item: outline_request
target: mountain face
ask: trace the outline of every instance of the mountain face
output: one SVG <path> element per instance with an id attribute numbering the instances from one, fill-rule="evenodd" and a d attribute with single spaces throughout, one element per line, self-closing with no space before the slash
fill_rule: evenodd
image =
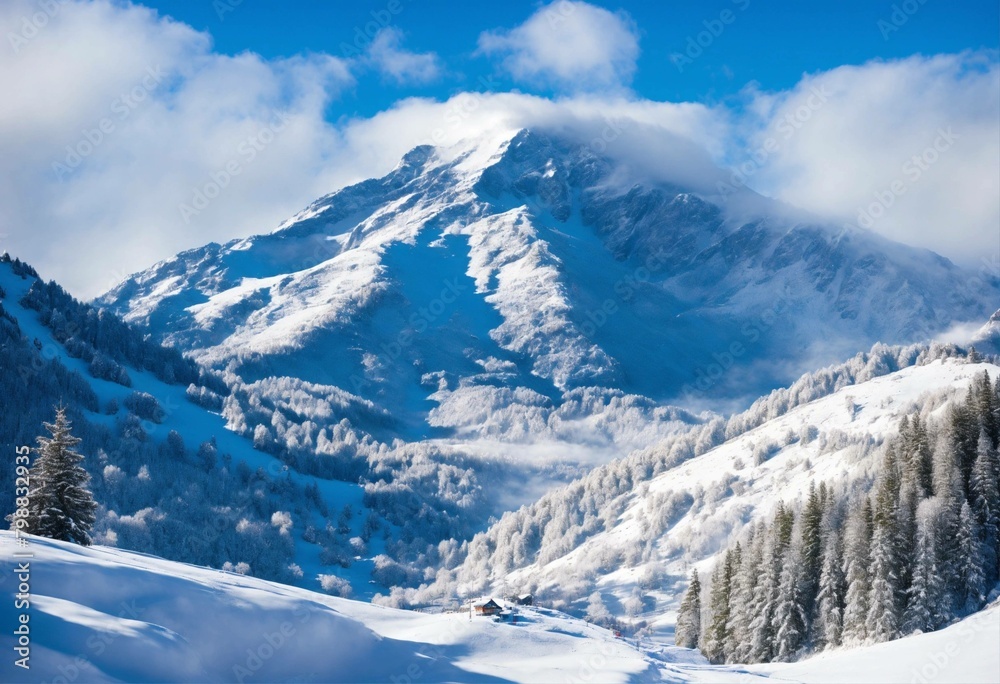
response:
<path id="1" fill-rule="evenodd" d="M 498 412 L 552 412 L 583 388 L 602 405 L 622 395 L 714 406 L 753 397 L 877 341 L 899 343 L 930 337 L 958 321 L 985 320 L 1000 300 L 1000 287 L 992 282 L 985 290 L 962 287 L 970 276 L 940 256 L 892 243 L 865 232 L 844 234 L 824 226 L 791 222 L 782 207 L 755 196 L 758 216 L 733 220 L 724 200 L 650 179 L 564 135 L 522 130 L 445 149 L 415 147 L 389 175 L 348 187 L 321 199 L 271 233 L 184 252 L 126 280 L 97 303 L 149 328 L 155 337 L 214 367 L 228 367 L 246 382 L 282 375 L 340 389 L 387 412 L 391 434 L 414 438 L 460 432 L 482 435 Z"/>

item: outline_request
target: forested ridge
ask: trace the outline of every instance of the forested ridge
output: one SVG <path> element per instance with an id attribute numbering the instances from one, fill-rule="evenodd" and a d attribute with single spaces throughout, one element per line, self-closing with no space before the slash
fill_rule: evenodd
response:
<path id="1" fill-rule="evenodd" d="M 755 524 L 737 544 L 720 555 L 706 588 L 694 576 L 677 620 L 677 644 L 700 649 L 713 662 L 760 662 L 793 660 L 806 653 L 836 646 L 888 641 L 909 634 L 936 630 L 982 607 L 1000 577 L 1000 508 L 998 446 L 1000 439 L 1000 380 L 993 383 L 986 372 L 976 378 L 964 400 L 952 406 L 942 420 L 922 421 L 919 414 L 903 417 L 898 436 L 886 442 L 874 483 L 860 491 L 837 491 L 824 486 L 812 487 L 804 503 L 794 507 L 779 503 L 771 520 Z"/>

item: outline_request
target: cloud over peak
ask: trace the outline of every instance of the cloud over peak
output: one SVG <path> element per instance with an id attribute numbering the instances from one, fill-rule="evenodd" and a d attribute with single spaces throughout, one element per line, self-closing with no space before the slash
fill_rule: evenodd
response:
<path id="1" fill-rule="evenodd" d="M 587 3 L 573 0 L 558 0 L 539 9 L 522 24 L 507 31 L 489 31 L 480 35 L 478 44 L 481 54 L 500 59 L 502 68 L 518 81 L 564 91 L 594 91 L 620 89 L 629 85 L 634 74 L 639 53 L 638 29 L 626 13 L 614 13 Z"/>

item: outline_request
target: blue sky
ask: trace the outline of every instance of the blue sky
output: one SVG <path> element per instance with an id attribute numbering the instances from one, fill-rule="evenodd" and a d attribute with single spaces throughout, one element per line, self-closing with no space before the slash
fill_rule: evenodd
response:
<path id="1" fill-rule="evenodd" d="M 797 0 L 631 1 L 590 3 L 629 15 L 639 30 L 641 49 L 632 88 L 641 96 L 654 100 L 715 102 L 732 96 L 753 80 L 765 90 L 783 90 L 794 86 L 804 74 L 868 61 L 1000 46 L 1000 3 L 993 0 L 882 2 L 875 0 L 845 0 L 818 2 Z M 344 48 L 374 36 L 373 30 L 388 24 L 403 31 L 408 50 L 438 53 L 446 73 L 432 83 L 400 87 L 375 75 L 360 79 L 355 89 L 333 106 L 330 114 L 371 115 L 404 96 L 417 95 L 444 98 L 465 89 L 476 89 L 480 78 L 490 76 L 501 89 L 520 88 L 551 95 L 552 88 L 526 88 L 523 83 L 512 83 L 487 57 L 475 54 L 481 32 L 516 26 L 543 4 L 535 2 L 443 2 L 439 0 L 399 0 L 400 11 L 391 14 L 388 2 L 273 2 L 261 0 L 152 0 L 144 4 L 211 34 L 219 51 L 232 54 L 249 50 L 270 58 L 312 51 L 344 56 Z M 724 28 L 689 66 L 678 59 L 704 31 Z M 724 11 L 733 13 L 730 24 L 720 24 Z"/>
<path id="2" fill-rule="evenodd" d="M 386 173 L 415 145 L 493 144 L 512 129 L 566 125 L 576 131 L 601 130 L 609 118 L 632 126 L 642 140 L 614 146 L 624 165 L 679 174 L 671 180 L 693 188 L 700 179 L 732 173 L 734 182 L 803 210 L 815 220 L 870 229 L 890 239 L 936 251 L 965 266 L 1000 276 L 1000 12 L 996 0 L 805 1 L 617 2 L 573 0 L 475 3 L 392 0 L 373 2 L 279 2 L 260 0 L 63 0 L 2 0 L 0 9 L 0 93 L 0 247 L 29 261 L 81 297 L 95 297 L 131 273 L 185 249 L 272 230 L 314 200 L 351 183 Z M 208 189 L 212 200 L 190 209 Z"/>

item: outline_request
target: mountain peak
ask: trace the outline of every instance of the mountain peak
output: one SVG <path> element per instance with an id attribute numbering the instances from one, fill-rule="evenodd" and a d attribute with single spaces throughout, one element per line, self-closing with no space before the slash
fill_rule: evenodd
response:
<path id="1" fill-rule="evenodd" d="M 387 175 L 355 184 L 321 198 L 271 233 L 181 255 L 132 278 L 100 301 L 212 365 L 233 365 L 249 381 L 268 375 L 284 375 L 345 390 L 377 404 L 419 432 L 433 428 L 464 429 L 471 424 L 459 407 L 472 401 L 500 408 L 504 392 L 517 391 L 526 403 L 559 405 L 574 388 L 589 387 L 664 400 L 701 403 L 708 392 L 724 401 L 757 396 L 809 369 L 878 342 L 901 343 L 932 337 L 959 320 L 986 319 L 1000 292 L 967 293 L 963 272 L 947 262 L 861 231 L 839 241 L 827 227 L 790 222 L 781 212 L 753 214 L 737 222 L 710 198 L 612 158 L 585 136 L 544 130 L 499 129 L 448 147 L 416 146 Z M 248 353 L 267 362 L 245 362 Z"/>

